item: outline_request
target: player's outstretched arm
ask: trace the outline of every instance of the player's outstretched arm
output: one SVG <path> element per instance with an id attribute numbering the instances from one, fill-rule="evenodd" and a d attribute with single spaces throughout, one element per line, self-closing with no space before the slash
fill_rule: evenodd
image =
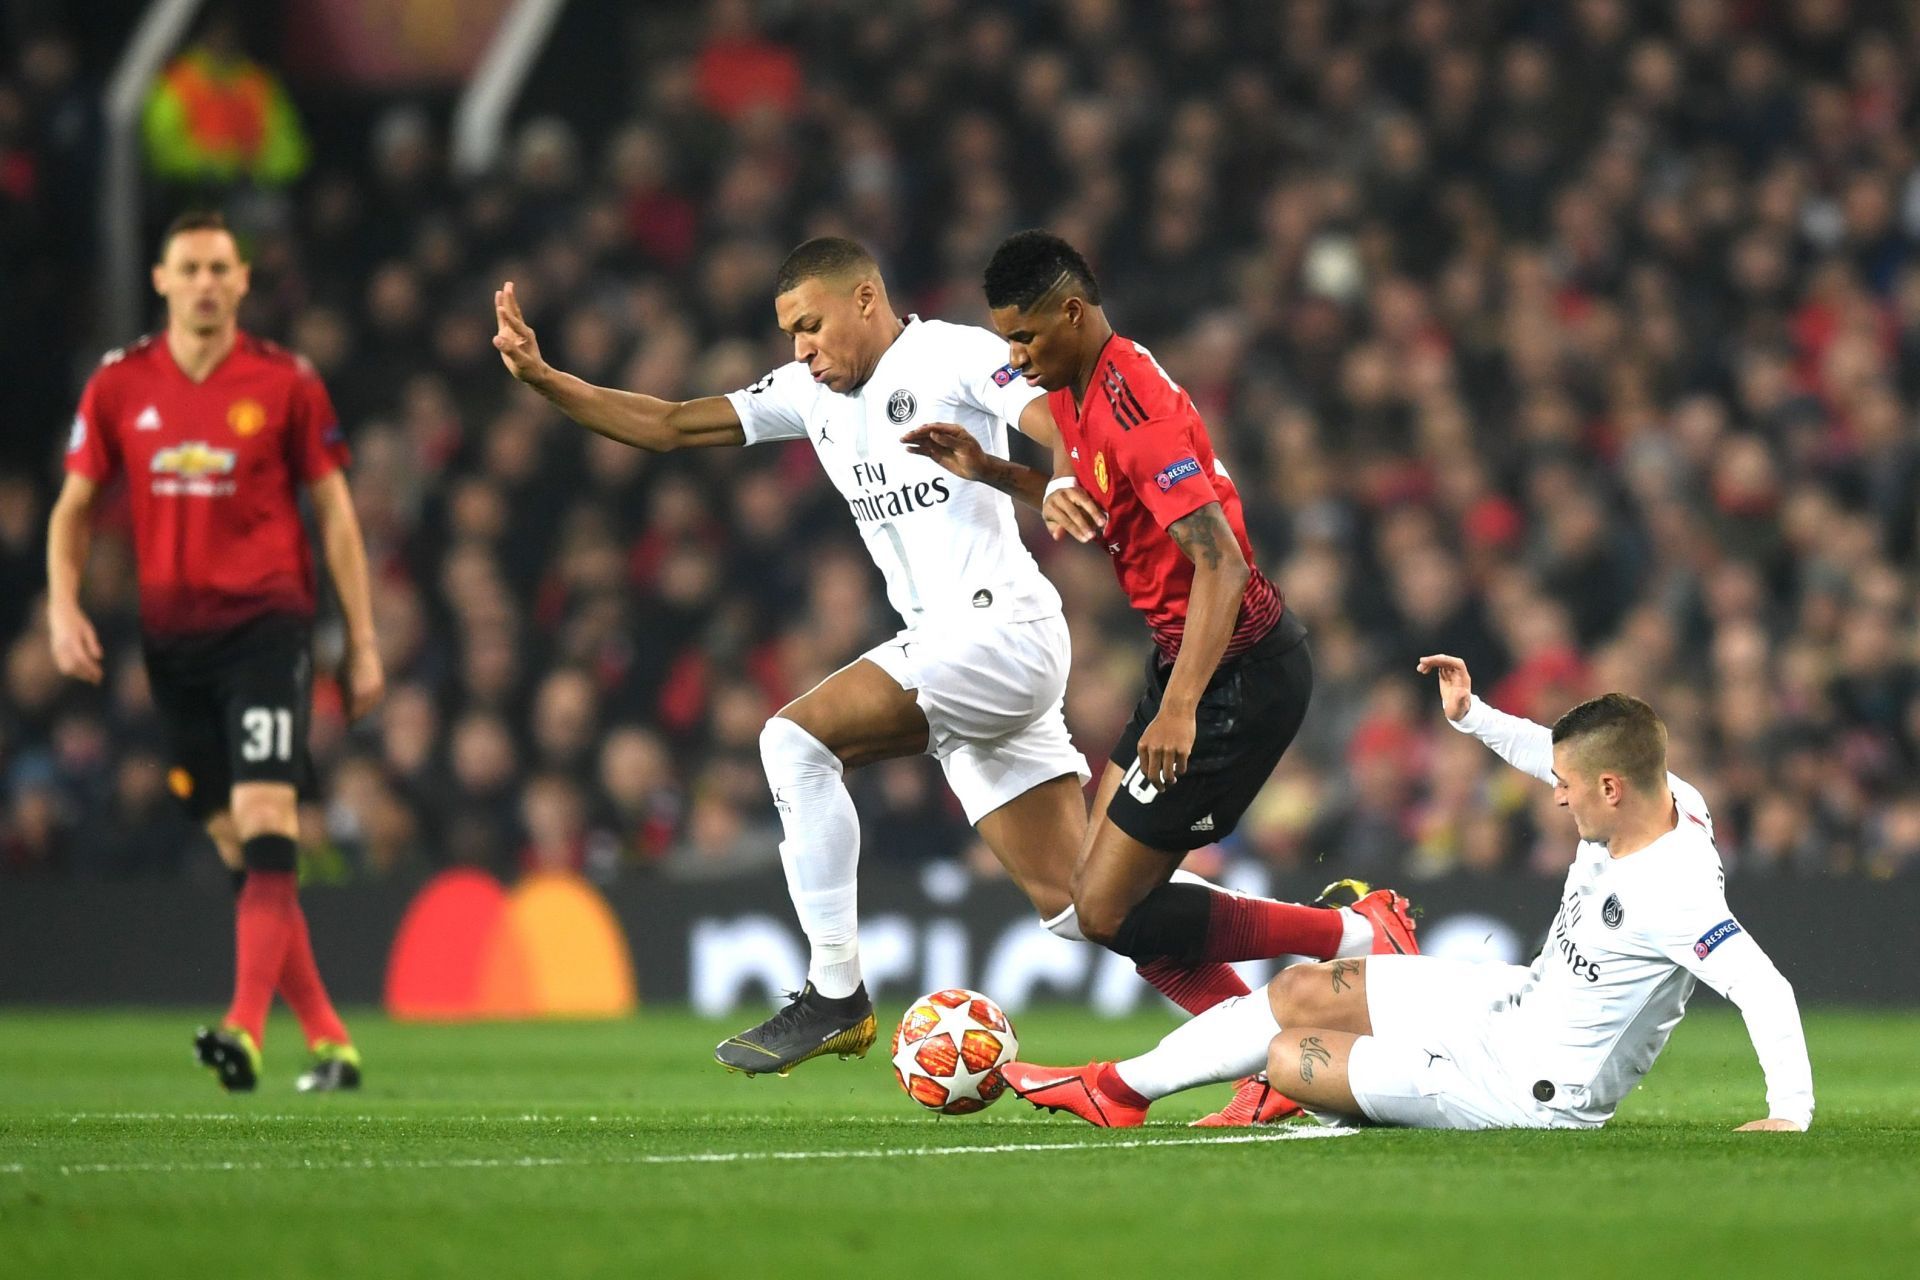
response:
<path id="1" fill-rule="evenodd" d="M 1739 973 L 1721 992 L 1740 1009 L 1766 1082 L 1769 1117 L 1740 1126 L 1740 1131 L 1805 1131 L 1811 1124 L 1814 1102 L 1811 1067 L 1798 1005 L 1790 984 L 1756 944 L 1746 948 L 1752 955 L 1741 958 Z"/>
<path id="2" fill-rule="evenodd" d="M 1815 1104 L 1811 1066 L 1794 989 L 1753 937 L 1745 932 L 1717 889 L 1708 900 L 1688 909 L 1684 895 L 1667 909 L 1676 911 L 1674 927 L 1666 931 L 1666 954 L 1736 1006 L 1740 1011 L 1765 1079 L 1769 1117 L 1740 1126 L 1742 1131 L 1804 1131 L 1810 1126 Z"/>
<path id="3" fill-rule="evenodd" d="M 347 631 L 346 676 L 349 719 L 357 719 L 371 712 L 385 696 L 384 666 L 378 649 L 371 604 L 370 577 L 363 538 L 344 472 L 335 470 L 309 486 L 325 560 L 343 613 Z"/>
<path id="4" fill-rule="evenodd" d="M 747 439 L 737 411 L 725 397 L 706 397 L 679 402 L 592 384 L 551 366 L 542 358 L 535 333 L 525 319 L 511 280 L 495 293 L 497 331 L 493 342 L 512 376 L 538 391 L 571 419 L 597 433 L 635 447 L 661 453 L 679 448 L 741 446 Z"/>
<path id="5" fill-rule="evenodd" d="M 1470 673 L 1464 661 L 1451 655 L 1439 654 L 1420 657 L 1416 668 L 1421 674 L 1438 673 L 1443 710 L 1454 729 L 1475 735 L 1512 766 L 1550 785 L 1554 783 L 1551 729 L 1526 719 L 1501 712 L 1473 696 Z"/>
<path id="6" fill-rule="evenodd" d="M 960 478 L 988 485 L 1036 509 L 1040 508 L 1045 495 L 1047 477 L 1037 470 L 987 452 L 975 436 L 958 423 L 924 423 L 900 437 L 909 452 L 934 461 Z"/>
<path id="7" fill-rule="evenodd" d="M 94 628 L 80 604 L 79 590 L 90 547 L 92 507 L 99 488 L 92 479 L 69 471 L 50 516 L 48 534 L 48 617 L 51 645 L 57 668 L 64 675 L 97 684 L 103 680 L 103 650 Z"/>

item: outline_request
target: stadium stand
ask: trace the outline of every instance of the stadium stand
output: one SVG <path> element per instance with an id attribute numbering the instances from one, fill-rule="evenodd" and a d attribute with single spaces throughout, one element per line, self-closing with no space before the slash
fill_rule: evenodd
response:
<path id="1" fill-rule="evenodd" d="M 1920 874 L 1920 428 L 1919 30 L 1904 6 L 1872 3 L 1407 3 L 797 3 L 717 3 L 639 7 L 619 27 L 627 100 L 569 114 L 535 91 L 501 172 L 457 182 L 445 164 L 445 103 L 389 98 L 355 130 L 315 120 L 312 171 L 247 229 L 256 280 L 243 325 L 304 352 L 321 370 L 347 423 L 393 697 L 376 724 L 349 731 L 323 679 L 313 736 L 324 783 L 304 823 L 308 876 L 324 881 L 400 877 L 451 864 L 579 867 L 595 878 L 719 876 L 776 863 L 777 829 L 754 747 L 765 716 L 895 626 L 838 500 L 804 447 L 651 457 L 586 435 L 509 379 L 491 348 L 490 289 L 513 278 L 556 365 L 671 397 L 742 387 L 787 357 L 768 296 L 780 254 L 806 234 L 854 234 L 880 254 L 898 300 L 924 315 L 983 320 L 978 271 L 1002 234 L 1045 224 L 1087 249 L 1117 317 L 1193 392 L 1239 480 L 1262 563 L 1312 630 L 1319 680 L 1310 722 L 1226 854 L 1368 876 L 1562 873 L 1571 846 L 1547 799 L 1438 721 L 1412 667 L 1422 652 L 1461 654 L 1493 703 L 1542 719 L 1609 687 L 1647 696 L 1673 726 L 1675 768 L 1711 795 L 1732 875 L 1893 877 Z M 39 35 L 0 58 L 0 364 L 11 406 L 0 479 L 0 876 L 217 875 L 170 807 L 136 642 L 129 552 L 110 521 L 86 586 L 112 665 L 104 693 L 59 680 L 40 618 L 45 512 L 73 399 L 89 367 L 88 107 L 71 44 Z M 1067 716 L 1084 751 L 1102 757 L 1129 711 L 1144 641 L 1098 553 L 1037 536 L 1031 542 L 1068 603 L 1076 654 Z M 908 760 L 855 777 L 869 859 L 957 858 L 993 874 L 931 766 Z"/>

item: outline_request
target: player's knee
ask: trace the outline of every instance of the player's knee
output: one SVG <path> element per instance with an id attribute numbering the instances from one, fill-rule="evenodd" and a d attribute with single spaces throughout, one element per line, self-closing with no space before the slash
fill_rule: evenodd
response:
<path id="1" fill-rule="evenodd" d="M 1072 903 L 1081 934 L 1090 942 L 1117 950 L 1128 913 L 1116 903 L 1096 894 L 1087 893 L 1077 889 Z"/>
<path id="2" fill-rule="evenodd" d="M 1267 1072 L 1270 1080 L 1292 1079 L 1297 1065 L 1289 1038 L 1284 1035 L 1276 1035 L 1272 1040 L 1269 1048 L 1267 1062 Z"/>
<path id="3" fill-rule="evenodd" d="M 263 835 L 296 836 L 298 827 L 297 795 L 293 787 L 281 784 L 240 784 L 233 789 L 230 808 L 234 836 L 243 845 L 255 837 Z"/>
<path id="4" fill-rule="evenodd" d="M 1271 980 L 1268 990 L 1271 1008 L 1277 1022 L 1283 1027 L 1316 1021 L 1318 994 L 1326 981 L 1324 964 L 1297 964 L 1282 970 Z"/>
<path id="5" fill-rule="evenodd" d="M 817 737 L 791 719 L 777 715 L 767 721 L 759 737 L 760 754 L 770 783 L 777 789 L 782 780 L 795 780 L 810 774 L 841 772 L 840 760 Z"/>

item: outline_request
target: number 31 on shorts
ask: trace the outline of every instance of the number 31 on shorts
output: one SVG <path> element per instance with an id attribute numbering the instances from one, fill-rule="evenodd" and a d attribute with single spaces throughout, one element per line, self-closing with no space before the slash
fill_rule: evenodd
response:
<path id="1" fill-rule="evenodd" d="M 292 759 L 292 737 L 293 717 L 291 711 L 283 708 L 251 707 L 244 711 L 241 718 L 242 729 L 246 736 L 241 748 L 241 755 L 247 762 L 258 762 L 273 759 L 287 761 Z"/>

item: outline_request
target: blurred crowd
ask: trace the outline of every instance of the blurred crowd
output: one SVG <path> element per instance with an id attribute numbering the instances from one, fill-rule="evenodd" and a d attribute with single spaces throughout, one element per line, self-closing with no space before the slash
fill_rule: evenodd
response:
<path id="1" fill-rule="evenodd" d="M 1191 390 L 1240 484 L 1258 557 L 1312 631 L 1318 681 L 1307 729 L 1222 855 L 1399 880 L 1448 873 L 1560 875 L 1574 842 L 1549 793 L 1448 728 L 1413 663 L 1428 651 L 1461 655 L 1490 702 L 1543 721 L 1608 688 L 1648 697 L 1670 726 L 1674 769 L 1708 795 L 1733 875 L 1890 877 L 1920 873 L 1920 145 L 1920 32 L 1907 6 L 1844 0 L 1266 2 L 721 1 L 635 8 L 616 127 L 541 115 L 521 121 L 495 174 L 455 181 L 440 111 L 395 102 L 349 154 L 319 146 L 291 201 L 251 203 L 254 289 L 242 322 L 313 359 L 347 424 L 392 695 L 374 722 L 349 727 L 323 678 L 312 743 L 323 783 L 303 822 L 308 875 L 324 881 L 412 875 L 453 862 L 695 877 L 775 865 L 778 830 L 755 753 L 760 724 L 785 701 L 898 626 L 836 497 L 804 444 L 653 457 L 588 435 L 508 379 L 491 347 L 491 289 L 514 280 L 551 361 L 584 377 L 675 398 L 739 388 L 787 358 L 768 295 L 780 256 L 805 235 L 852 234 L 877 251 L 901 310 L 982 322 L 979 269 L 1003 234 L 1045 224 L 1084 248 L 1103 280 L 1110 315 Z M 62 419 L 34 424 L 44 449 L 0 482 L 0 632 L 6 639 L 0 874 L 214 873 L 172 814 L 138 650 L 125 530 L 103 529 L 85 595 L 111 658 L 104 691 L 66 686 L 53 670 L 35 597 Z M 1097 550 L 1049 543 L 1029 524 L 1029 542 L 1068 603 L 1075 652 L 1067 718 L 1096 771 L 1130 711 L 1148 642 Z M 987 862 L 930 762 L 913 759 L 853 775 L 868 859 Z M 0 242 L 13 236 L 19 167 L 42 163 L 24 68 L 0 69 Z M 322 625 L 319 667 L 338 659 L 338 633 Z"/>

